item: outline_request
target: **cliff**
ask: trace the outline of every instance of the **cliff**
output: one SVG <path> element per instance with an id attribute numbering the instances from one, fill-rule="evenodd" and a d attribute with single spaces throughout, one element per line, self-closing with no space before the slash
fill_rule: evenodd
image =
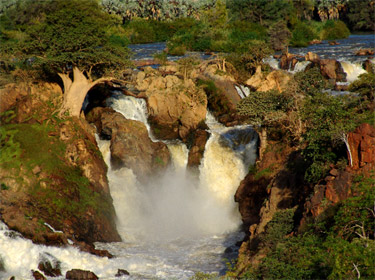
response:
<path id="1" fill-rule="evenodd" d="M 0 197 L 0 217 L 3 222 L 26 237 L 31 239 L 35 242 L 52 245 L 65 245 L 70 240 L 83 249 L 95 253 L 107 255 L 107 253 L 94 250 L 91 244 L 97 241 L 121 241 L 114 223 L 115 215 L 106 175 L 107 167 L 97 146 L 94 134 L 95 130 L 83 119 L 67 117 L 62 118 L 58 117 L 57 113 L 62 101 L 62 90 L 57 84 L 42 83 L 36 84 L 22 84 L 11 84 L 0 90 L 1 106 L 1 149 L 0 180 L 1 184 Z"/>

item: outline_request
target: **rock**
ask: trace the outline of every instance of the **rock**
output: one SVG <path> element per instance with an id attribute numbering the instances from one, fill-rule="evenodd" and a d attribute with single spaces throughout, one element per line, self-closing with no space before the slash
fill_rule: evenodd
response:
<path id="1" fill-rule="evenodd" d="M 180 139 L 185 140 L 190 131 L 195 130 L 201 122 L 205 120 L 207 109 L 207 97 L 202 88 L 197 88 L 191 80 L 184 81 L 174 76 L 169 75 L 165 77 L 158 77 L 147 82 L 150 83 L 146 92 L 147 97 L 147 103 L 149 119 L 154 135 L 159 139 L 169 140 L 174 139 Z"/>
<path id="2" fill-rule="evenodd" d="M 373 61 L 373 60 L 368 59 L 363 62 L 363 66 L 364 70 L 365 70 L 369 73 L 375 73 L 375 65 Z"/>
<path id="3" fill-rule="evenodd" d="M 124 166 L 133 170 L 139 179 L 148 177 L 158 171 L 162 170 L 167 167 L 170 161 L 170 155 L 167 146 L 161 142 L 153 142 L 149 137 L 147 129 L 145 125 L 138 121 L 126 119 L 122 114 L 111 109 L 95 108 L 90 114 L 90 120 L 94 122 L 98 127 L 98 132 L 102 135 L 106 135 L 111 141 L 110 149 L 111 151 L 111 163 L 113 168 L 120 168 Z"/>
<path id="4" fill-rule="evenodd" d="M 352 156 L 352 168 L 357 169 L 366 165 L 367 164 L 375 164 L 375 128 L 369 124 L 363 123 L 356 129 L 352 132 L 348 134 L 348 141 L 350 148 Z"/>
<path id="5" fill-rule="evenodd" d="M 209 137 L 209 133 L 205 130 L 197 130 L 190 135 L 189 138 L 191 137 L 192 139 L 192 144 L 190 150 L 189 148 L 188 163 L 188 167 L 199 167 L 201 160 L 203 157 L 206 143 Z"/>
<path id="6" fill-rule="evenodd" d="M 35 280 L 46 280 L 46 277 L 38 271 L 36 271 L 32 270 L 32 274 Z"/>
<path id="7" fill-rule="evenodd" d="M 66 274 L 65 278 L 69 280 L 95 280 L 99 279 L 94 273 L 90 271 L 86 271 L 78 269 L 73 269 L 69 271 Z"/>
<path id="8" fill-rule="evenodd" d="M 115 276 L 115 277 L 119 277 L 127 275 L 131 275 L 130 274 L 127 270 L 122 269 L 118 269 L 118 271 Z"/>
<path id="9" fill-rule="evenodd" d="M 32 170 L 33 174 L 36 175 L 40 173 L 41 171 L 41 170 L 40 166 L 35 166 Z"/>
<path id="10" fill-rule="evenodd" d="M 315 39 L 311 41 L 310 40 L 309 45 L 318 44 L 322 44 L 322 41 L 317 39 Z"/>
<path id="11" fill-rule="evenodd" d="M 346 81 L 346 74 L 343 69 L 340 63 L 337 61 L 333 59 L 321 59 L 319 62 L 320 69 L 323 76 L 326 78 L 335 80 L 336 82 L 341 81 Z"/>
<path id="12" fill-rule="evenodd" d="M 310 61 L 316 63 L 320 61 L 320 57 L 316 54 L 311 52 L 308 52 L 305 56 L 305 60 L 308 61 Z"/>
<path id="13" fill-rule="evenodd" d="M 340 172 L 336 169 L 331 169 L 329 173 L 331 175 L 335 177 L 337 177 L 339 173 Z"/>
<path id="14" fill-rule="evenodd" d="M 248 79 L 244 84 L 254 89 L 255 90 L 260 87 L 265 78 L 264 74 L 262 72 L 260 64 L 259 66 L 257 66 L 255 74 Z"/>
<path id="15" fill-rule="evenodd" d="M 332 46 L 339 45 L 340 45 L 340 43 L 336 41 L 329 41 L 328 44 Z"/>
<path id="16" fill-rule="evenodd" d="M 48 253 L 44 253 L 40 256 L 40 260 L 38 265 L 38 269 L 44 273 L 47 276 L 55 277 L 63 275 L 61 273 L 61 262 L 59 261 L 54 257 Z"/>
<path id="17" fill-rule="evenodd" d="M 334 90 L 335 89 L 337 91 L 347 91 L 349 87 L 349 85 L 347 84 L 337 84 L 336 82 Z"/>
<path id="18" fill-rule="evenodd" d="M 288 53 L 283 53 L 280 59 L 279 65 L 280 69 L 287 70 L 291 69 L 292 70 L 293 70 L 295 65 L 298 61 L 296 60 L 295 55 Z"/>
<path id="19" fill-rule="evenodd" d="M 357 56 L 361 56 L 374 55 L 374 50 L 370 49 L 362 49 L 358 50 L 355 54 Z"/>
<path id="20" fill-rule="evenodd" d="M 267 75 L 265 79 L 257 89 L 257 91 L 264 91 L 273 90 L 271 89 L 277 90 L 281 92 L 286 89 L 290 80 L 292 76 L 292 75 L 285 71 L 279 70 L 275 70 L 273 71 Z"/>

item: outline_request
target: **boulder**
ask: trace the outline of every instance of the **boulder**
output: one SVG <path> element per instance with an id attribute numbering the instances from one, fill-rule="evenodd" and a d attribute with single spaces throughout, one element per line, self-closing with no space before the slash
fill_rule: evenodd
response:
<path id="1" fill-rule="evenodd" d="M 260 64 L 259 66 L 257 66 L 255 74 L 250 77 L 244 84 L 254 89 L 255 90 L 260 87 L 265 78 L 265 76 L 262 72 Z"/>
<path id="2" fill-rule="evenodd" d="M 296 55 L 295 55 L 288 53 L 283 53 L 280 59 L 279 65 L 280 69 L 287 70 L 293 70 L 295 65 L 298 61 L 296 58 Z"/>
<path id="3" fill-rule="evenodd" d="M 287 88 L 288 84 L 292 76 L 288 72 L 280 70 L 275 70 L 273 71 L 267 75 L 265 79 L 257 89 L 257 91 L 264 91 L 273 90 L 271 89 L 277 90 L 281 92 Z"/>
<path id="4" fill-rule="evenodd" d="M 93 272 L 89 271 L 82 270 L 78 269 L 73 269 L 71 270 L 66 272 L 66 274 L 65 278 L 69 280 L 95 280 L 99 279 Z"/>
<path id="5" fill-rule="evenodd" d="M 370 49 L 362 49 L 358 50 L 355 54 L 357 56 L 361 56 L 374 55 L 374 50 Z"/>
<path id="6" fill-rule="evenodd" d="M 120 113 L 116 112 L 112 109 L 108 108 L 94 108 L 88 117 L 92 121 L 98 126 L 98 131 L 100 135 L 104 135 L 111 140 L 110 151 L 111 149 L 111 160 L 112 168 L 117 168 L 126 167 L 132 169 L 139 179 L 146 178 L 154 173 L 167 167 L 170 161 L 170 155 L 167 146 L 161 142 L 153 142 L 150 138 L 146 126 L 141 122 L 127 119 Z"/>
<path id="7" fill-rule="evenodd" d="M 203 157 L 206 143 L 210 135 L 206 130 L 199 129 L 194 132 L 190 137 L 192 138 L 192 142 L 191 146 L 189 150 L 188 161 L 188 167 L 193 168 L 198 168 Z"/>
<path id="8" fill-rule="evenodd" d="M 115 276 L 115 277 L 119 277 L 129 275 L 131 274 L 126 270 L 122 269 L 118 269 L 118 271 Z"/>
<path id="9" fill-rule="evenodd" d="M 207 109 L 207 97 L 202 88 L 197 88 L 192 80 L 188 80 L 184 81 L 176 76 L 167 75 L 166 77 L 162 77 L 158 76 L 153 78 L 151 77 L 145 79 L 148 85 L 146 89 L 147 101 L 149 120 L 154 135 L 159 139 L 169 140 L 174 139 L 180 139 L 185 141 L 189 133 L 197 128 L 199 124 L 205 120 Z"/>
<path id="10" fill-rule="evenodd" d="M 341 65 L 337 60 L 331 59 L 321 59 L 319 62 L 320 70 L 323 76 L 326 78 L 335 80 L 336 82 L 345 81 L 346 81 L 346 74 L 343 69 Z"/>
<path id="11" fill-rule="evenodd" d="M 316 63 L 320 61 L 320 57 L 316 54 L 311 52 L 308 52 L 305 56 L 305 60 L 308 61 L 312 61 L 310 62 Z"/>
<path id="12" fill-rule="evenodd" d="M 362 65 L 364 70 L 365 70 L 369 73 L 375 73 L 375 64 L 373 59 L 371 60 L 372 59 L 368 59 L 364 61 Z"/>
<path id="13" fill-rule="evenodd" d="M 32 270 L 32 274 L 35 280 L 47 280 L 47 278 L 42 274 L 38 271 L 36 271 Z"/>
<path id="14" fill-rule="evenodd" d="M 61 276 L 61 262 L 51 255 L 47 253 L 43 253 L 40 257 L 40 260 L 38 265 L 38 269 L 43 272 L 46 276 L 54 277 Z"/>

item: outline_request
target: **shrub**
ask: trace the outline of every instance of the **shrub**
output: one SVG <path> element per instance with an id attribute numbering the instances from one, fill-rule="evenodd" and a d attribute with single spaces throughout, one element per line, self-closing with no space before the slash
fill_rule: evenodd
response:
<path id="1" fill-rule="evenodd" d="M 344 22 L 340 21 L 336 21 L 328 20 L 325 24 L 323 28 L 322 37 L 323 40 L 332 40 L 346 38 L 350 35 L 350 32 Z"/>
<path id="2" fill-rule="evenodd" d="M 313 30 L 310 26 L 303 22 L 299 22 L 295 27 L 292 33 L 291 41 L 290 42 L 290 46 L 297 47 L 305 47 L 309 44 L 307 43 L 318 37 L 317 33 Z"/>

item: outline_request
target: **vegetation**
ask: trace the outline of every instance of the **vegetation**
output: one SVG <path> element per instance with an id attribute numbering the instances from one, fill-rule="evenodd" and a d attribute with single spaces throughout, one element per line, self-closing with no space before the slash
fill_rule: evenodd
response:
<path id="1" fill-rule="evenodd" d="M 43 76 L 50 79 L 59 77 L 63 80 L 65 93 L 62 113 L 67 112 L 75 116 L 79 116 L 84 99 L 89 89 L 95 85 L 108 79 L 92 81 L 92 77 L 99 77 L 110 70 L 118 69 L 127 65 L 128 52 L 125 47 L 126 39 L 117 24 L 115 19 L 100 9 L 99 5 L 95 1 L 89 0 L 78 1 L 74 0 L 49 1 L 20 1 L 1 16 L 1 37 L 2 43 L 0 47 L 1 60 L 15 67 L 35 70 Z M 73 71 L 73 81 L 69 76 Z"/>
<path id="2" fill-rule="evenodd" d="M 343 201 L 337 205 L 328 207 L 325 213 L 320 216 L 314 221 L 302 232 L 296 236 L 288 235 L 294 230 L 294 209 L 281 210 L 275 214 L 272 221 L 268 223 L 261 241 L 267 249 L 266 257 L 262 259 L 257 268 L 249 267 L 243 275 L 240 279 L 351 279 L 358 278 L 371 279 L 375 274 L 373 263 L 375 262 L 374 219 L 373 204 L 375 178 L 373 173 L 373 178 L 367 179 L 359 178 L 353 188 L 354 196 Z"/>

